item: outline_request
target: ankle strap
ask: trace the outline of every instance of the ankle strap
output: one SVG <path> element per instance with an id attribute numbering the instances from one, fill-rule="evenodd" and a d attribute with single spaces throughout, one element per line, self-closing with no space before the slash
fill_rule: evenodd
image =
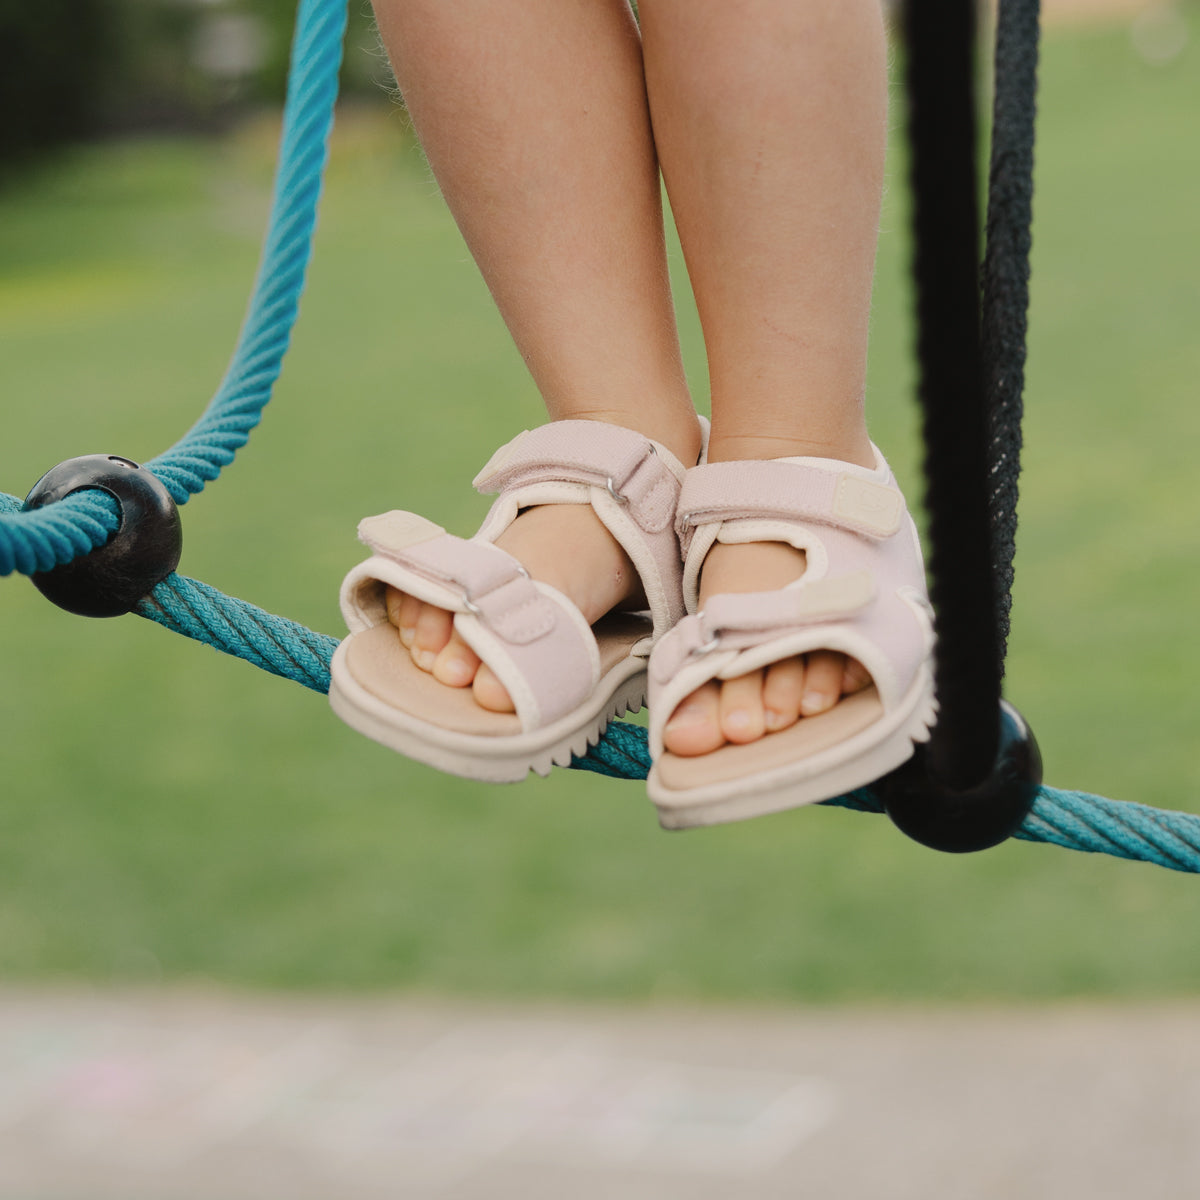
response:
<path id="1" fill-rule="evenodd" d="M 878 540 L 890 537 L 899 530 L 906 510 L 905 502 L 882 458 L 874 471 L 838 461 L 808 458 L 725 462 L 699 466 L 688 472 L 681 491 L 676 529 L 687 540 L 698 526 L 739 519 L 779 519 L 816 522 L 840 527 Z"/>
<path id="2" fill-rule="evenodd" d="M 645 436 L 623 428 L 598 421 L 572 420 L 554 422 L 523 433 L 498 449 L 473 482 L 478 491 L 489 494 L 546 482 L 569 482 L 604 488 L 644 531 L 655 534 L 668 528 L 674 518 L 678 491 L 686 470 L 669 450 Z"/>

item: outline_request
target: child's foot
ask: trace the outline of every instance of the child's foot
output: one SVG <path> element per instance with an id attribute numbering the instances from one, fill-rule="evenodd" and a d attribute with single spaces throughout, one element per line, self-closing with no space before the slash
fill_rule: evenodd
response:
<path id="1" fill-rule="evenodd" d="M 641 584 L 628 556 L 589 505 L 557 504 L 531 508 L 521 513 L 497 539 L 495 544 L 513 555 L 536 580 L 547 583 L 567 595 L 591 625 L 617 606 L 640 596 Z M 514 712 L 513 701 L 497 677 L 453 628 L 451 613 L 387 587 L 387 616 L 416 665 L 446 686 L 471 689 L 480 707 L 497 712 Z"/>
<path id="2" fill-rule="evenodd" d="M 330 660 L 330 703 L 337 715 L 366 736 L 421 763 L 471 779 L 498 783 L 523 781 L 531 770 L 543 775 L 585 753 L 615 716 L 643 706 L 649 685 L 648 654 L 679 622 L 684 607 L 679 549 L 673 523 L 687 469 L 669 445 L 633 429 L 598 420 L 566 419 L 523 432 L 498 449 L 473 482 L 478 491 L 496 496 L 476 536 L 457 537 L 416 513 L 394 510 L 364 519 L 358 533 L 372 555 L 349 571 L 341 587 L 341 607 L 350 631 Z"/>
<path id="3" fill-rule="evenodd" d="M 710 680 L 681 701 L 664 728 L 664 748 L 679 756 L 705 755 L 728 743 L 748 743 L 833 708 L 843 696 L 861 690 L 871 682 L 867 672 L 856 660 L 832 651 L 819 651 L 772 664 L 766 668 L 726 681 Z M 705 558 L 700 584 L 700 608 L 712 595 L 777 590 L 803 575 L 805 567 L 805 553 L 785 543 L 763 542 L 744 544 L 714 544 Z"/>
<path id="4" fill-rule="evenodd" d="M 676 518 L 688 539 L 684 583 L 689 614 L 655 645 L 650 664 L 651 764 L 646 787 L 664 828 L 679 829 L 739 820 L 819 802 L 869 784 L 910 758 L 936 718 L 931 669 L 933 633 L 917 531 L 887 463 L 874 450 L 875 466 L 818 456 L 709 462 L 687 473 Z"/>

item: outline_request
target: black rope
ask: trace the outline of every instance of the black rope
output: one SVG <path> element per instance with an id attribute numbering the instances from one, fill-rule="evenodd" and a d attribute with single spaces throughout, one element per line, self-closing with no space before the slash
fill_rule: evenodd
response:
<path id="1" fill-rule="evenodd" d="M 912 153 L 914 265 L 918 319 L 919 388 L 924 417 L 926 500 L 929 513 L 931 595 L 937 615 L 938 646 L 935 670 L 939 717 L 928 748 L 928 768 L 937 781 L 948 788 L 966 791 L 991 773 L 999 738 L 1000 656 L 995 620 L 996 598 L 990 542 L 978 272 L 979 257 L 974 80 L 975 16 L 973 0 L 908 0 L 904 10 L 909 131 Z"/>
<path id="2" fill-rule="evenodd" d="M 1027 323 L 1040 0 L 1003 0 L 999 7 L 995 56 L 995 89 L 987 225 L 987 246 L 983 272 L 983 363 L 988 415 L 988 445 L 993 566 L 996 589 L 996 625 L 1001 674 L 1008 637 L 1016 527 Z"/>

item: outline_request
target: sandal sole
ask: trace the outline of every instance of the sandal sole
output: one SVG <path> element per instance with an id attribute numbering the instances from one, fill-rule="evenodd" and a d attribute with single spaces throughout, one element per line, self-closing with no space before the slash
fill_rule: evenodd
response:
<path id="1" fill-rule="evenodd" d="M 754 771 L 754 758 L 763 759 L 765 743 L 777 734 L 743 746 L 721 748 L 726 752 L 745 757 L 745 772 L 739 778 L 685 790 L 665 787 L 658 762 L 651 769 L 646 788 L 656 807 L 660 825 L 669 831 L 738 821 L 829 800 L 875 781 L 911 758 L 917 744 L 926 741 L 937 714 L 931 672 L 927 663 L 922 667 L 904 699 L 892 711 L 849 738 L 820 753 L 765 770 Z"/>
<path id="2" fill-rule="evenodd" d="M 340 644 L 331 664 L 330 704 L 338 717 L 357 732 L 418 762 L 464 778 L 486 782 L 521 782 L 532 771 L 545 777 L 555 765 L 565 767 L 597 743 L 610 721 L 645 705 L 647 682 L 644 660 L 624 660 L 604 675 L 588 703 L 548 726 L 531 732 L 495 736 L 466 733 L 433 724 L 384 702 L 356 679 L 346 663 L 354 634 Z"/>

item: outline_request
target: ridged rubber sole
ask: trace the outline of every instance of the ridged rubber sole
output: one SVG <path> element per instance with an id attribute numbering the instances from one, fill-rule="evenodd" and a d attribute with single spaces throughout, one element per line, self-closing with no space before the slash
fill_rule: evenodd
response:
<path id="1" fill-rule="evenodd" d="M 707 826 L 742 820 L 828 800 L 876 781 L 908 760 L 918 744 L 927 741 L 936 716 L 931 672 L 926 664 L 897 708 L 864 730 L 829 750 L 777 769 L 686 791 L 666 789 L 652 766 L 647 783 L 648 794 L 656 807 L 660 824 L 665 829 L 674 830 Z M 750 742 L 745 749 L 752 752 L 755 744 Z"/>
<path id="2" fill-rule="evenodd" d="M 416 761 L 460 777 L 487 782 L 521 782 L 532 771 L 545 777 L 554 766 L 569 766 L 574 755 L 582 756 L 597 743 L 611 721 L 645 705 L 647 681 L 644 660 L 625 660 L 603 677 L 589 702 L 545 728 L 509 736 L 484 736 L 445 729 L 390 706 L 359 684 L 347 667 L 344 641 L 335 653 L 331 666 L 330 704 L 337 716 L 357 732 Z"/>

